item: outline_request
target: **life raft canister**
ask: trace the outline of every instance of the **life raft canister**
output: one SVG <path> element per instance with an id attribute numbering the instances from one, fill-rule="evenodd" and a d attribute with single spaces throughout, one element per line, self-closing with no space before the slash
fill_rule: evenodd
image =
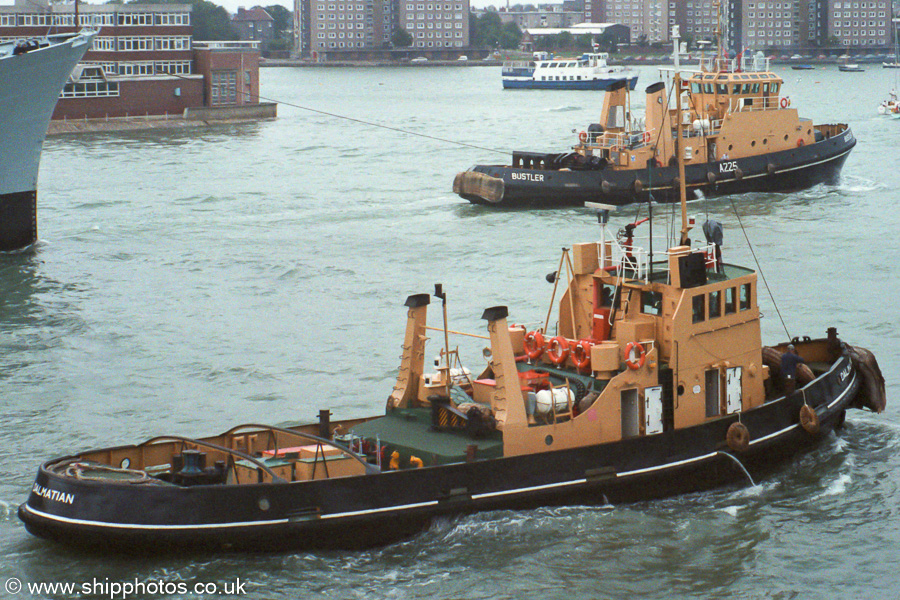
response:
<path id="1" fill-rule="evenodd" d="M 590 341 L 586 339 L 582 339 L 573 345 L 571 349 L 571 358 L 576 367 L 580 369 L 589 368 L 591 363 L 591 351 L 592 345 Z"/>
<path id="2" fill-rule="evenodd" d="M 525 352 L 530 359 L 537 359 L 544 353 L 544 337 L 540 331 L 532 331 L 527 333 L 524 340 Z"/>
<path id="3" fill-rule="evenodd" d="M 638 342 L 629 342 L 625 349 L 625 362 L 628 367 L 633 370 L 638 370 L 644 365 L 646 357 L 645 351 L 642 345 Z"/>
<path id="4" fill-rule="evenodd" d="M 567 358 L 570 350 L 568 341 L 562 336 L 556 336 L 550 340 L 547 349 L 547 356 L 551 362 L 557 365 L 563 364 Z"/>

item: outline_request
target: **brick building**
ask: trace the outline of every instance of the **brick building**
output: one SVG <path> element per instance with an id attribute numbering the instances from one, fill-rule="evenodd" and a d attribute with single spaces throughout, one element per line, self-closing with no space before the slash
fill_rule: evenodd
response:
<path id="1" fill-rule="evenodd" d="M 192 39 L 191 4 L 128 4 L 78 5 L 77 27 L 73 5 L 50 5 L 39 0 L 18 0 L 14 6 L 0 6 L 0 39 L 13 39 L 44 36 L 50 28 L 63 32 L 88 27 L 100 29 L 92 45 L 64 88 L 53 114 L 53 119 L 76 119 L 154 115 L 182 115 L 186 109 L 211 105 L 214 98 L 210 78 L 216 76 L 213 71 L 204 73 L 196 68 L 197 54 Z M 236 52 L 248 67 L 253 81 L 258 80 L 258 42 L 233 47 L 231 52 Z M 222 96 L 234 100 L 233 106 L 245 104 L 243 69 L 234 69 L 234 84 L 239 92 Z M 257 103 L 258 89 L 251 85 L 252 103 Z"/>
<path id="2" fill-rule="evenodd" d="M 232 18 L 232 23 L 241 41 L 258 41 L 265 50 L 268 43 L 274 39 L 274 20 L 264 8 L 257 6 L 250 9 L 240 7 L 237 12 Z"/>

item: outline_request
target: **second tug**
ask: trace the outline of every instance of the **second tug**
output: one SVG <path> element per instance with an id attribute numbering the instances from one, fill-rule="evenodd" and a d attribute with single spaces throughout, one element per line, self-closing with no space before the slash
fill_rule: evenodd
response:
<path id="1" fill-rule="evenodd" d="M 753 57 L 726 58 L 720 45 L 715 55 L 700 58 L 700 68 L 667 88 L 663 81 L 647 87 L 645 117 L 635 115 L 626 83 L 613 84 L 605 95 L 599 120 L 578 134 L 578 143 L 565 152 L 513 152 L 511 164 L 477 165 L 455 176 L 452 191 L 473 203 L 506 206 L 532 205 L 541 206 L 578 205 L 590 200 L 620 205 L 651 198 L 659 202 L 679 200 L 679 181 L 685 181 L 689 195 L 712 195 L 759 191 L 789 191 L 835 181 L 856 141 L 848 124 L 814 124 L 811 119 L 800 116 L 783 90 L 783 79 L 769 70 L 769 61 L 759 53 Z M 679 174 L 675 152 L 676 144 L 681 145 L 685 169 Z M 675 71 L 680 71 L 679 58 L 684 48 L 674 48 Z M 682 140 L 676 143 L 676 131 Z"/>

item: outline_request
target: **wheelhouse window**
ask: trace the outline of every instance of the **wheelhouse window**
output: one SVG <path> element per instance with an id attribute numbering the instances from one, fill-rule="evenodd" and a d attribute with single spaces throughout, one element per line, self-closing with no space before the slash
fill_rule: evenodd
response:
<path id="1" fill-rule="evenodd" d="M 742 311 L 750 309 L 751 305 L 751 283 L 746 283 L 741 286 L 740 291 L 740 310 Z"/>
<path id="2" fill-rule="evenodd" d="M 736 288 L 730 287 L 725 290 L 725 315 L 736 313 L 737 309 L 736 304 Z"/>
<path id="3" fill-rule="evenodd" d="M 701 295 L 694 296 L 692 300 L 692 322 L 695 323 L 703 322 L 705 319 L 705 295 L 699 294 Z"/>
<path id="4" fill-rule="evenodd" d="M 657 315 L 661 315 L 662 295 L 660 292 L 646 291 L 641 291 L 641 312 L 646 314 Z"/>
<path id="5" fill-rule="evenodd" d="M 721 316 L 721 297 L 722 295 L 720 290 L 710 292 L 709 297 L 709 319 L 717 318 Z"/>

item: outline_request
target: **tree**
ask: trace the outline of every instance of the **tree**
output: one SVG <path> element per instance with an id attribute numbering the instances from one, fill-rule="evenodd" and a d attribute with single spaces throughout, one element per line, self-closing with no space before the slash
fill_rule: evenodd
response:
<path id="1" fill-rule="evenodd" d="M 648 45 L 648 39 L 646 34 L 641 34 L 638 38 L 637 42 L 637 46 L 642 48 L 646 48 Z"/>
<path id="2" fill-rule="evenodd" d="M 289 42 L 293 40 L 293 13 L 284 6 L 276 4 L 264 7 L 266 11 L 273 19 L 273 35 L 274 39 L 278 39 L 285 40 Z"/>
<path id="3" fill-rule="evenodd" d="M 199 40 L 207 40 L 211 41 L 222 40 L 238 40 L 239 36 L 232 24 L 230 16 L 224 8 L 206 0 L 194 0 L 190 3 L 194 6 L 191 16 L 193 28 L 193 38 Z"/>
<path id="4" fill-rule="evenodd" d="M 391 36 L 391 42 L 394 47 L 410 47 L 414 41 L 412 35 L 407 32 L 404 28 L 398 26 L 394 30 Z"/>
<path id="5" fill-rule="evenodd" d="M 482 47 L 495 48 L 499 47 L 500 43 L 501 25 L 501 20 L 498 13 L 493 11 L 486 11 L 476 20 L 475 44 Z"/>
<path id="6" fill-rule="evenodd" d="M 519 47 L 523 33 L 515 22 L 506 22 L 502 27 L 499 38 L 500 47 L 504 49 L 516 49 Z"/>
<path id="7" fill-rule="evenodd" d="M 193 28 L 193 39 L 207 41 L 234 40 L 240 39 L 232 24 L 230 16 L 224 8 L 206 0 L 131 0 L 128 4 L 191 4 L 193 8 L 191 15 L 191 20 Z"/>

